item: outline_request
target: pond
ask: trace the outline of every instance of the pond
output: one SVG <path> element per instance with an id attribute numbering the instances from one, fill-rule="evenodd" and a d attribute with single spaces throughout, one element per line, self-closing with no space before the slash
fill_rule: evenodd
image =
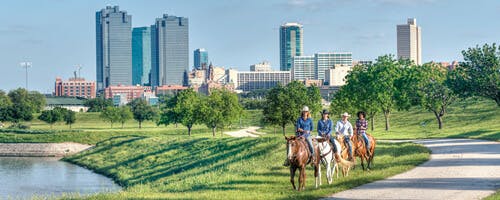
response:
<path id="1" fill-rule="evenodd" d="M 0 157 L 0 199 L 7 198 L 29 198 L 33 196 L 58 196 L 64 193 L 77 193 L 81 195 L 92 194 L 102 192 L 115 192 L 122 189 L 110 179 L 106 177 L 76 165 L 61 161 L 57 158 L 43 157 Z"/>

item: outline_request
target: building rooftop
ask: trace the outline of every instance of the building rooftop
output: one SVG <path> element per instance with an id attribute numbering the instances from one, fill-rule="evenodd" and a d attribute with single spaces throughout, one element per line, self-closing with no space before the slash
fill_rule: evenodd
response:
<path id="1" fill-rule="evenodd" d="M 72 97 L 46 97 L 46 105 L 49 106 L 55 106 L 72 105 L 84 105 L 84 99 Z"/>

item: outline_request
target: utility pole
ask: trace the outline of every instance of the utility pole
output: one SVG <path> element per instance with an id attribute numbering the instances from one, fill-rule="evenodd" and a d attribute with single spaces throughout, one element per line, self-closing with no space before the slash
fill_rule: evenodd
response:
<path id="1" fill-rule="evenodd" d="M 23 62 L 22 63 L 21 61 L 20 66 L 25 69 L 26 73 L 25 75 L 26 83 L 26 88 L 24 89 L 28 90 L 28 67 L 29 69 L 32 65 L 32 63 L 27 61 Z"/>

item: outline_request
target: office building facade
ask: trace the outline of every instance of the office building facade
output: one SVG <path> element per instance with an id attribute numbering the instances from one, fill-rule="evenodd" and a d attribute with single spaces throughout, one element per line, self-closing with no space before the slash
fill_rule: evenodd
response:
<path id="1" fill-rule="evenodd" d="M 337 65 L 348 66 L 352 66 L 353 61 L 352 58 L 352 53 L 350 52 L 334 52 L 332 53 L 316 53 L 315 56 L 315 75 L 314 79 L 321 80 L 325 80 L 325 71 Z"/>
<path id="2" fill-rule="evenodd" d="M 152 65 L 151 84 L 152 86 L 173 85 L 184 85 L 186 74 L 189 70 L 189 27 L 187 18 L 172 16 L 166 14 L 161 18 L 157 18 L 156 22 L 151 31 L 152 33 Z"/>
<path id="3" fill-rule="evenodd" d="M 201 49 L 196 49 L 193 54 L 194 66 L 195 69 L 200 70 L 203 68 L 209 67 L 208 66 L 208 61 L 209 63 L 208 56 L 208 51 L 203 48 L 199 48 Z"/>
<path id="4" fill-rule="evenodd" d="M 284 23 L 280 28 L 280 38 L 279 36 L 280 44 L 280 71 L 289 71 L 292 66 L 292 57 L 297 56 L 303 56 L 303 26 L 298 23 Z"/>
<path id="5" fill-rule="evenodd" d="M 271 64 L 270 66 L 270 62 L 264 61 L 263 62 L 252 65 L 250 65 L 250 71 L 272 71 Z"/>
<path id="6" fill-rule="evenodd" d="M 287 85 L 291 80 L 291 75 L 290 71 L 248 71 L 246 72 L 237 72 L 232 74 L 238 75 L 236 78 L 228 77 L 231 81 L 231 82 L 235 82 L 234 88 L 246 92 L 256 90 L 267 89 L 271 89 L 279 84 L 283 85 Z"/>
<path id="7" fill-rule="evenodd" d="M 421 41 L 421 27 L 417 26 L 416 19 L 414 18 L 410 18 L 407 20 L 407 24 L 397 25 L 397 54 L 398 58 L 409 59 L 415 62 L 415 64 L 420 65 L 422 64 L 422 55 L 421 50 L 422 52 Z"/>
<path id="8" fill-rule="evenodd" d="M 61 78 L 57 77 L 55 82 L 54 95 L 56 96 L 79 97 L 90 99 L 96 97 L 96 85 L 95 81 L 87 81 L 83 78 L 77 78 L 79 77 L 71 78 L 67 81 L 63 81 Z"/>
<path id="9" fill-rule="evenodd" d="M 132 85 L 132 40 L 131 31 L 132 17 L 125 11 L 120 11 L 118 6 L 107 6 L 106 8 L 96 12 L 96 75 L 97 89 L 101 91 L 108 86 L 121 84 L 126 85 Z"/>
<path id="10" fill-rule="evenodd" d="M 136 27 L 138 28 L 133 28 L 132 33 L 132 85 L 149 85 L 150 80 L 151 62 L 151 31 L 150 27 Z"/>
<path id="11" fill-rule="evenodd" d="M 316 72 L 315 67 L 315 57 L 313 56 L 296 56 L 292 57 L 292 65 L 291 72 L 293 81 L 294 80 L 298 80 L 315 79 L 316 74 L 314 73 Z"/>

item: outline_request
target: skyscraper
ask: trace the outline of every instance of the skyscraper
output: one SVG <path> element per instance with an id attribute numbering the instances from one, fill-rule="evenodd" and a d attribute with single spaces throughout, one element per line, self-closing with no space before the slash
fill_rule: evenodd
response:
<path id="1" fill-rule="evenodd" d="M 417 26 L 416 19 L 414 18 L 410 18 L 407 20 L 407 24 L 397 25 L 397 54 L 399 58 L 409 59 L 413 61 L 418 65 L 422 64 L 421 53 L 421 27 Z"/>
<path id="2" fill-rule="evenodd" d="M 304 80 L 315 79 L 315 57 L 313 56 L 296 56 L 292 57 L 292 66 L 291 71 L 292 79 L 297 80 Z"/>
<path id="3" fill-rule="evenodd" d="M 303 29 L 301 24 L 297 23 L 286 23 L 280 26 L 280 70 L 285 71 L 291 70 L 292 65 L 292 57 L 297 56 L 302 56 L 303 52 Z"/>
<path id="4" fill-rule="evenodd" d="M 171 16 L 164 14 L 162 18 L 157 18 L 156 22 L 151 31 L 152 35 L 152 63 L 151 84 L 152 86 L 173 85 L 184 85 L 186 73 L 189 69 L 189 53 L 188 18 Z"/>
<path id="5" fill-rule="evenodd" d="M 136 27 L 138 28 L 133 28 L 132 33 L 132 83 L 135 85 L 139 84 L 140 85 L 145 85 L 149 84 L 149 80 L 151 69 L 151 31 L 150 27 Z"/>
<path id="6" fill-rule="evenodd" d="M 201 49 L 196 49 L 194 52 L 194 65 L 195 69 L 202 69 L 202 66 L 208 67 L 208 52 L 203 48 L 199 48 Z"/>
<path id="7" fill-rule="evenodd" d="M 118 6 L 107 6 L 106 8 L 96 12 L 96 74 L 97 90 L 101 91 L 108 86 L 121 84 L 126 85 L 132 85 L 132 68 L 131 25 L 132 17 L 125 11 L 120 11 Z"/>
<path id="8" fill-rule="evenodd" d="M 334 52 L 332 53 L 316 53 L 315 56 L 315 79 L 320 80 L 325 80 L 325 71 L 336 66 L 352 66 L 352 53 L 350 52 Z"/>

